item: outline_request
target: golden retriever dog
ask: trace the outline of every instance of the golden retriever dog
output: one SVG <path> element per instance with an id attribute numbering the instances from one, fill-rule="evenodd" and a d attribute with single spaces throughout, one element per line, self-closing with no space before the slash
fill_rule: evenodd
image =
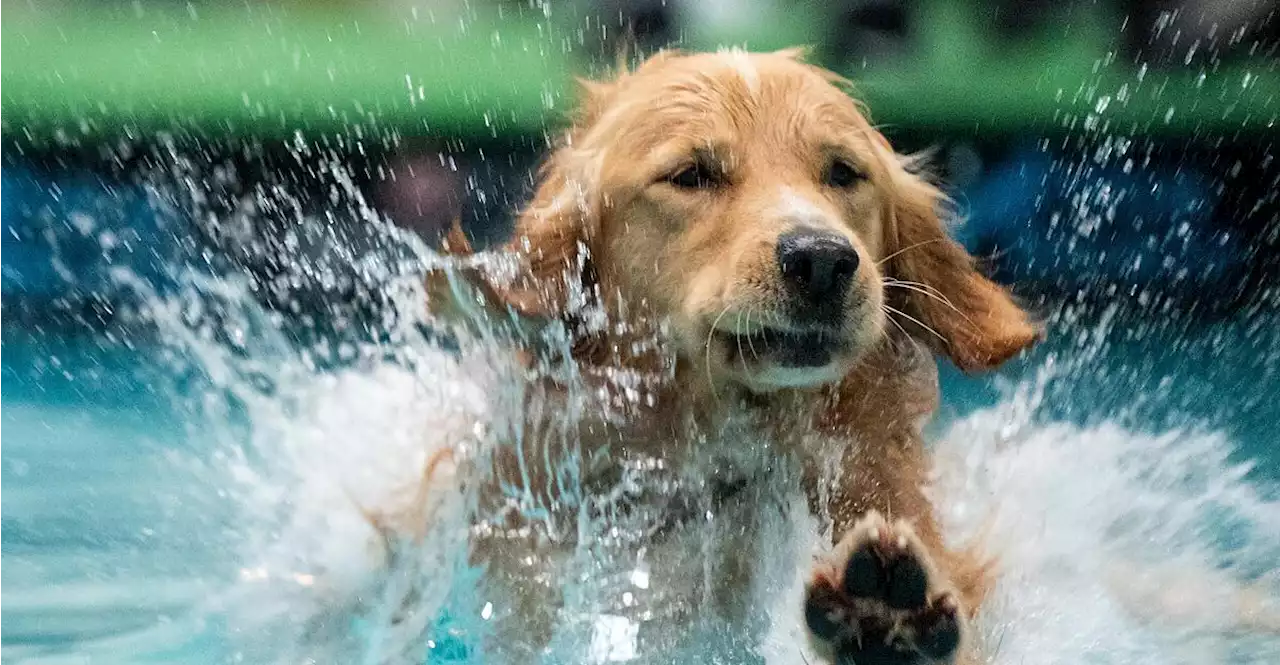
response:
<path id="1" fill-rule="evenodd" d="M 518 257 L 518 270 L 501 276 L 472 267 L 429 277 L 429 307 L 447 316 L 488 316 L 558 326 L 568 335 L 567 354 L 609 413 L 575 429 L 584 451 L 608 445 L 612 457 L 630 458 L 641 453 L 672 459 L 704 444 L 689 432 L 715 432 L 732 412 L 744 417 L 779 453 L 797 458 L 812 511 L 827 518 L 835 547 L 814 569 L 802 603 L 814 649 L 833 663 L 973 663 L 983 654 L 969 627 L 993 581 L 994 563 L 977 548 L 949 549 L 924 491 L 930 466 L 920 430 L 939 399 L 933 350 L 967 372 L 994 368 L 1037 341 L 1038 331 L 1007 292 L 977 271 L 974 260 L 944 229 L 944 194 L 912 170 L 868 120 L 840 77 L 804 62 L 798 50 L 757 54 L 732 50 L 705 54 L 661 53 L 607 82 L 587 82 L 573 125 L 543 167 L 534 199 L 520 215 L 508 252 Z M 499 452 L 495 473 L 539 496 L 553 480 L 512 458 L 526 450 Z M 520 546 L 508 540 L 475 546 L 480 559 L 518 561 Z M 541 352 L 528 335 L 516 347 L 531 366 Z M 836 443 L 834 456 L 807 447 L 814 437 Z M 448 244 L 454 254 L 471 252 L 456 232 Z M 528 381 L 556 384 L 556 377 L 542 374 Z"/>

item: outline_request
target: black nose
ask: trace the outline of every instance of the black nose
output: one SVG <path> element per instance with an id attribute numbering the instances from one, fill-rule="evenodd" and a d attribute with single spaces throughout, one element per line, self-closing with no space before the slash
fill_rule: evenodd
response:
<path id="1" fill-rule="evenodd" d="M 810 230 L 795 230 L 782 235 L 777 242 L 776 255 L 781 273 L 796 305 L 795 315 L 799 318 L 809 318 L 828 323 L 836 323 L 851 282 L 859 264 L 859 256 L 847 239 L 835 233 Z"/>

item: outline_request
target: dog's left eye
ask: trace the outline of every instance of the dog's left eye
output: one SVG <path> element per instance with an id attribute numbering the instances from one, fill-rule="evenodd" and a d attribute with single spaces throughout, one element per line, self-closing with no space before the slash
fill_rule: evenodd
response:
<path id="1" fill-rule="evenodd" d="M 668 177 L 667 181 L 673 185 L 686 189 L 701 189 L 711 187 L 719 183 L 717 174 L 707 167 L 700 164 L 694 164 L 686 167 Z"/>
<path id="2" fill-rule="evenodd" d="M 831 187 L 845 188 L 849 187 L 861 181 L 865 177 L 856 168 L 841 160 L 837 160 L 832 163 L 827 172 L 825 178 L 825 183 Z"/>

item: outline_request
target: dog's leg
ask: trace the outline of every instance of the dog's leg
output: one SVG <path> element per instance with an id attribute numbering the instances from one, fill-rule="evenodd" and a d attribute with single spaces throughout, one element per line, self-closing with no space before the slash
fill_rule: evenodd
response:
<path id="1" fill-rule="evenodd" d="M 842 478 L 836 484 L 828 504 L 835 531 L 841 537 L 834 550 L 817 565 L 806 592 L 805 615 L 814 647 L 835 663 L 874 663 L 888 665 L 958 664 L 978 661 L 968 625 L 990 586 L 992 564 L 976 551 L 955 551 L 945 548 L 930 505 L 922 490 L 926 480 L 924 451 L 918 440 L 911 439 L 870 452 L 848 450 Z"/>
<path id="2" fill-rule="evenodd" d="M 427 306 L 433 322 L 451 328 L 461 328 L 486 337 L 495 333 L 512 334 L 524 340 L 537 340 L 551 321 L 540 300 L 541 294 L 516 278 L 499 279 L 473 250 L 456 220 L 441 249 L 444 261 L 427 272 L 425 279 Z"/>

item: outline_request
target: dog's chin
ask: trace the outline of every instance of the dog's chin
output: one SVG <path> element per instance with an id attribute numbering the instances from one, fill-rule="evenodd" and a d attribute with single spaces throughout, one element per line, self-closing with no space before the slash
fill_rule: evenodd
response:
<path id="1" fill-rule="evenodd" d="M 847 370 L 847 363 L 833 362 L 825 366 L 800 368 L 776 365 L 762 367 L 738 375 L 737 381 L 750 392 L 758 394 L 765 394 L 781 390 L 814 388 L 835 383 L 843 377 Z"/>
<path id="2" fill-rule="evenodd" d="M 771 328 L 761 328 L 745 334 L 718 330 L 713 335 L 721 353 L 725 370 L 739 383 L 752 392 L 763 393 L 777 390 L 811 388 L 836 382 L 844 376 L 856 355 L 855 345 L 843 335 L 827 331 L 788 331 Z"/>

